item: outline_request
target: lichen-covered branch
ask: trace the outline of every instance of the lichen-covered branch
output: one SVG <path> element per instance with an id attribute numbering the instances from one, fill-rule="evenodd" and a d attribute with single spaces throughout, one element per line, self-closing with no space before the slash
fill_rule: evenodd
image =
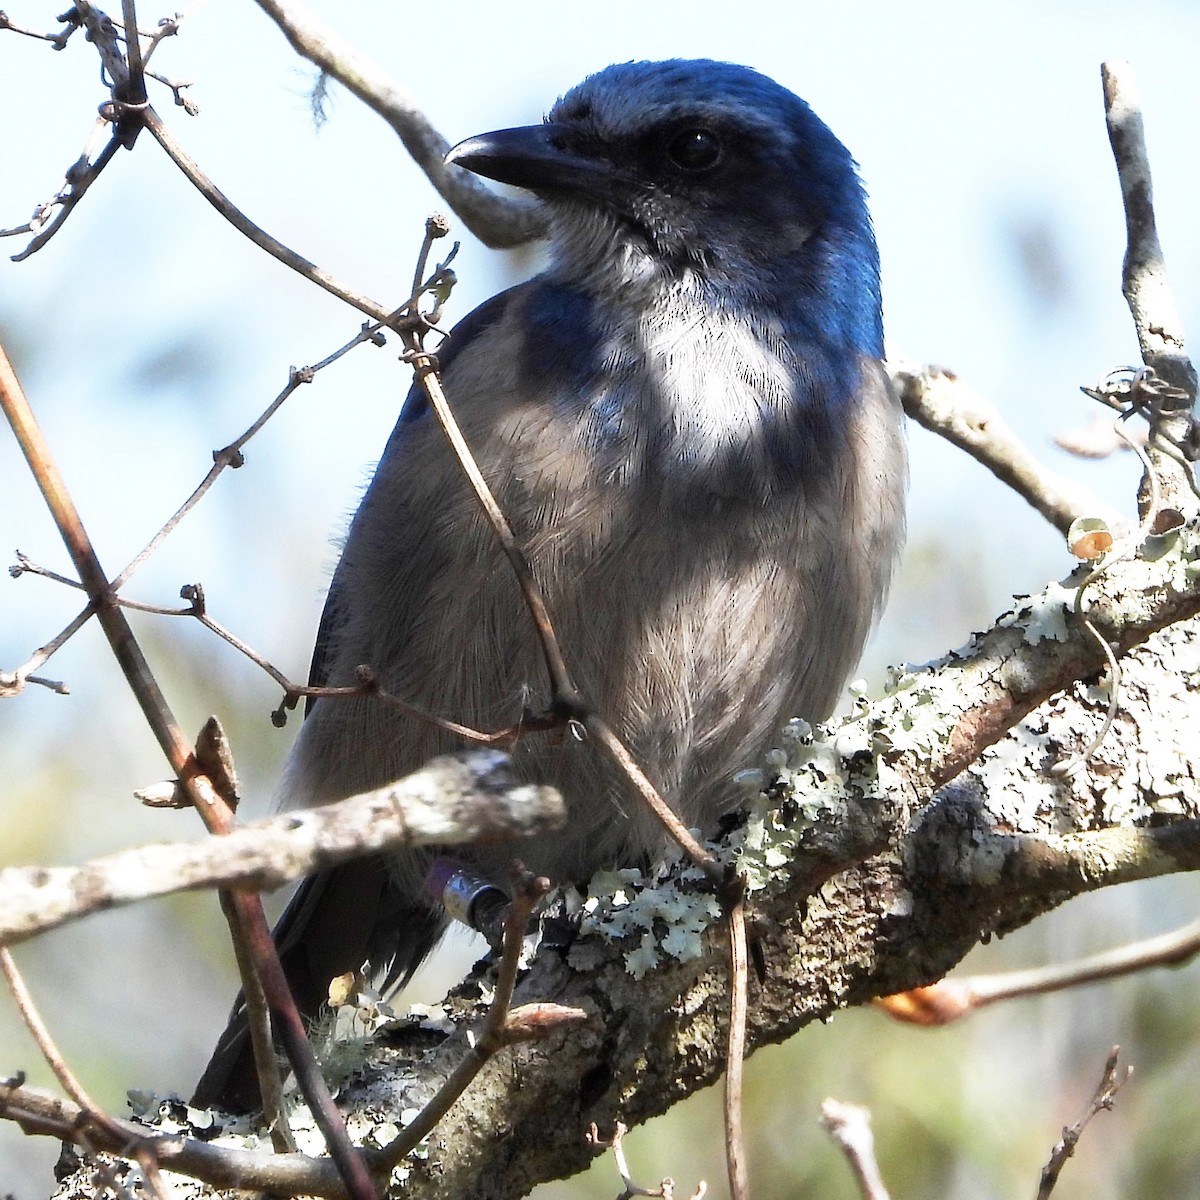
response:
<path id="1" fill-rule="evenodd" d="M 1102 717 L 1108 698 L 1095 676 L 1102 656 L 1073 619 L 1073 593 L 1058 585 L 1020 605 L 970 646 L 928 667 L 896 676 L 890 694 L 817 732 L 794 726 L 759 780 L 746 777 L 752 817 L 733 837 L 751 880 L 750 919 L 768 970 L 750 995 L 750 1046 L 782 1040 L 808 1023 L 848 1006 L 938 980 L 985 934 L 1017 927 L 1087 889 L 1200 865 L 1200 786 L 1191 748 L 1200 741 L 1200 710 L 1192 683 L 1200 657 L 1197 598 L 1189 579 L 1196 538 L 1190 529 L 1164 558 L 1121 562 L 1106 577 L 1090 613 L 1124 648 L 1122 715 L 1083 777 L 1050 770 Z M 592 1023 L 507 1052 L 492 1061 L 435 1132 L 426 1156 L 394 1178 L 391 1195 L 416 1199 L 517 1197 L 537 1183 L 588 1165 L 587 1126 L 642 1122 L 716 1078 L 722 1068 L 727 977 L 719 936 L 703 929 L 717 908 L 697 881 L 669 885 L 622 872 L 592 888 L 603 903 L 569 948 L 545 946 L 518 987 L 514 1004 L 554 1001 L 595 1015 Z M 456 1031 L 430 1050 L 431 1030 L 394 1031 L 369 1053 L 353 1085 L 342 1090 L 352 1126 L 369 1146 L 392 1136 L 396 1113 L 417 1110 L 468 1052 L 470 1029 L 482 1018 L 477 985 L 449 998 L 445 1014 Z M 1008 687 L 1020 697 L 1000 706 L 996 694 Z"/>
<path id="2" fill-rule="evenodd" d="M 1200 787 L 1186 749 L 1196 736 L 1195 696 L 1183 680 L 1165 696 L 1158 720 L 1122 761 L 1119 781 L 1099 766 L 1111 806 L 1100 819 L 1115 821 L 1176 814 L 1179 823 L 1143 833 L 1124 829 L 1087 832 L 1096 819 L 1096 801 L 1072 780 L 1045 776 L 1048 742 L 1098 718 L 1104 702 L 1086 682 L 1037 711 L 994 746 L 970 784 L 956 780 L 930 795 L 916 774 L 888 776 L 889 794 L 809 795 L 799 784 L 829 772 L 839 742 L 846 751 L 842 779 L 871 776 L 860 734 L 884 703 L 818 739 L 790 747 L 784 774 L 791 796 L 776 797 L 771 811 L 790 813 L 798 844 L 791 867 L 758 890 L 751 918 L 769 968 L 751 1000 L 750 1044 L 778 1041 L 838 1009 L 939 978 L 986 933 L 1020 925 L 1086 889 L 1200 865 Z M 560 950 L 541 954 L 517 995 L 522 1002 L 545 996 L 597 1014 L 596 1026 L 545 1046 L 524 1048 L 451 1112 L 429 1155 L 392 1194 L 431 1200 L 433 1196 L 516 1197 L 547 1178 L 585 1166 L 589 1156 L 583 1134 L 588 1124 L 635 1123 L 657 1114 L 719 1074 L 726 977 L 715 942 L 696 960 L 678 962 L 663 952 L 664 966 L 637 980 L 628 969 L 639 940 L 633 930 L 625 942 L 584 937 L 564 959 Z M 431 1054 L 392 1048 L 376 1052 L 349 1100 L 366 1128 L 397 1108 L 414 1105 L 463 1050 L 456 1036 Z M 1139 688 L 1169 663 L 1196 656 L 1200 633 L 1190 622 L 1158 635 L 1132 656 L 1128 677 Z M 1047 794 L 1018 817 L 1028 834 L 998 833 L 1033 775 Z M 925 735 L 894 709 L 895 727 L 873 726 L 875 738 Z M 499 1123 L 508 1131 L 503 1140 L 476 1133 Z M 461 997 L 448 1010 L 464 1017 L 473 1006 Z M 796 815 L 820 814 L 807 828 Z M 1115 759 L 1129 748 L 1116 743 L 1109 753 Z M 564 1118 L 549 1128 L 547 1110 Z M 878 743 L 873 755 L 887 767 Z"/>

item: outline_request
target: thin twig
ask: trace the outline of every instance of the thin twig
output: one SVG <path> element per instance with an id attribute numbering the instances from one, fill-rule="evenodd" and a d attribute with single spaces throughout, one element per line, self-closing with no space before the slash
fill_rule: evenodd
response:
<path id="1" fill-rule="evenodd" d="M 558 727 L 562 721 L 548 717 L 527 717 L 515 725 L 492 731 L 478 730 L 422 710 L 383 688 L 369 666 L 364 664 L 358 668 L 359 682 L 352 686 L 334 687 L 297 684 L 266 658 L 209 616 L 202 584 L 187 584 L 181 590 L 181 597 L 191 602 L 185 607 L 170 607 L 143 602 L 116 595 L 112 599 L 120 608 L 161 616 L 193 618 L 264 671 L 285 691 L 284 699 L 271 716 L 279 728 L 286 724 L 286 711 L 294 708 L 302 697 L 334 698 L 371 697 L 413 719 L 480 746 L 508 746 L 530 733 Z M 16 695 L 26 682 L 40 682 L 62 691 L 62 685 L 34 679 L 27 674 L 33 663 L 43 662 L 50 656 L 45 649 L 16 672 L 0 674 L 0 695 Z M 19 566 L 12 572 L 34 574 L 78 590 L 84 590 L 79 582 L 40 566 L 18 551 Z M 93 613 L 90 605 L 68 628 L 68 635 L 78 630 Z M 53 645 L 55 650 L 68 639 L 60 634 Z M 127 571 L 144 560 L 148 551 L 143 551 Z M 166 534 L 160 530 L 156 543 Z M 115 592 L 119 579 L 112 586 Z"/>
<path id="2" fill-rule="evenodd" d="M 545 600 L 526 557 L 519 545 L 509 523 L 482 474 L 458 426 L 436 373 L 436 358 L 424 350 L 416 330 L 403 334 L 416 374 L 468 481 L 513 571 L 538 634 L 556 703 L 560 705 L 565 719 L 578 719 L 585 709 L 565 662 Z"/>
<path id="3" fill-rule="evenodd" d="M 249 945 L 239 937 L 233 937 L 232 942 L 240 978 L 243 982 L 242 997 L 252 1049 L 262 1108 L 263 1121 L 270 1133 L 273 1145 L 277 1153 L 295 1152 L 297 1148 L 284 1101 L 283 1079 L 275 1061 L 275 1050 L 272 1037 L 269 1004 Z M 229 894 L 223 891 L 218 896 L 228 921 L 231 916 Z"/>
<path id="4" fill-rule="evenodd" d="M 399 329 L 409 360 L 463 472 L 512 569 L 538 636 L 551 685 L 553 715 L 581 724 L 627 776 L 662 827 L 715 884 L 723 884 L 729 872 L 710 852 L 704 849 L 662 797 L 604 718 L 586 701 L 572 680 L 543 594 L 510 525 L 463 436 L 441 385 L 436 357 L 423 348 L 423 327 L 414 319 Z M 441 218 L 427 220 L 425 238 L 418 259 L 418 281 L 432 241 L 446 234 Z M 414 301 L 411 317 L 419 317 Z"/>
<path id="5" fill-rule="evenodd" d="M 22 262 L 42 248 L 55 234 L 122 145 L 121 140 L 114 132 L 103 149 L 93 161 L 86 147 L 83 155 L 67 170 L 65 186 L 49 201 L 39 205 L 31 221 L 22 226 L 0 232 L 0 236 L 10 236 L 28 232 L 36 234 L 23 251 L 11 257 L 14 262 Z M 102 116 L 96 123 L 96 130 L 108 130 L 112 124 Z M 51 220 L 49 214 L 56 206 L 59 211 Z"/>
<path id="6" fill-rule="evenodd" d="M 240 1193 L 250 1189 L 291 1196 L 319 1196 L 346 1200 L 350 1194 L 335 1161 L 298 1154 L 277 1154 L 213 1144 L 172 1134 L 147 1134 L 145 1128 L 126 1121 L 117 1121 L 122 1137 L 111 1137 L 98 1130 L 90 1138 L 93 1148 L 120 1155 L 130 1141 L 144 1136 L 162 1167 Z M 25 1086 L 20 1079 L 0 1080 L 0 1117 L 14 1122 L 27 1133 L 70 1142 L 75 1140 L 86 1116 L 77 1105 L 39 1089 Z M 373 1163 L 379 1152 L 367 1152 L 366 1158 Z"/>
<path id="7" fill-rule="evenodd" d="M 7 946 L 0 946 L 0 965 L 22 1021 L 37 1045 L 40 1052 L 64 1091 L 88 1114 L 89 1118 L 111 1132 L 117 1127 L 108 1124 L 103 1110 L 92 1098 L 75 1075 L 58 1049 Z"/>
<path id="8" fill-rule="evenodd" d="M 378 342 L 382 322 L 367 323 L 353 338 L 312 366 L 290 369 L 287 384 L 266 408 L 238 438 L 213 454 L 214 464 L 192 493 L 134 558 L 111 582 L 111 591 L 117 593 L 207 493 L 225 469 L 243 466 L 242 449 L 300 386 L 311 381 L 318 372 L 337 361 L 352 349 L 368 341 Z M 0 672 L 0 695 L 18 694 L 26 682 L 38 682 L 32 675 L 94 615 L 90 605 L 76 616 L 71 623 L 12 672 Z M 251 654 L 251 658 L 276 679 L 292 699 L 292 707 L 297 697 L 309 694 L 311 690 L 292 685 L 280 671 Z M 78 582 L 36 565 L 18 552 L 18 569 L 47 577 L 78 588 Z M 169 612 L 173 615 L 194 615 L 191 609 L 168 610 L 145 606 L 150 611 Z M 119 597 L 117 601 L 126 607 L 144 607 Z M 478 738 L 486 744 L 503 743 L 501 736 L 490 739 Z"/>
<path id="9" fill-rule="evenodd" d="M 890 1200 L 876 1161 L 873 1137 L 870 1126 L 870 1114 L 868 1109 L 829 1098 L 822 1105 L 822 1124 L 843 1152 L 856 1179 L 863 1200 Z"/>
<path id="10" fill-rule="evenodd" d="M 1174 931 L 1071 962 L 1019 971 L 944 979 L 931 986 L 884 998 L 876 1003 L 895 1018 L 915 1024 L 943 1025 L 970 1015 L 989 1005 L 1096 983 L 1157 967 L 1176 967 L 1192 961 L 1200 952 L 1200 920 Z"/>
<path id="11" fill-rule="evenodd" d="M 673 1200 L 675 1188 L 674 1179 L 665 1176 L 656 1188 L 648 1188 L 633 1181 L 623 1148 L 623 1140 L 628 1128 L 622 1123 L 617 1121 L 610 1139 L 602 1139 L 595 1123 L 591 1124 L 586 1136 L 587 1144 L 596 1149 L 612 1149 L 615 1164 L 622 1181 L 623 1189 L 616 1200 L 631 1200 L 635 1197 L 650 1197 Z M 701 1179 L 690 1200 L 701 1200 L 706 1195 L 707 1183 Z"/>
<path id="12" fill-rule="evenodd" d="M 726 899 L 724 904 L 729 943 L 730 1000 L 724 1102 L 724 1116 L 727 1170 L 731 1200 L 746 1200 L 750 1196 L 743 1114 L 743 1089 L 748 1001 L 748 966 L 744 898 L 744 888 L 738 888 L 738 895 Z"/>
<path id="13" fill-rule="evenodd" d="M 0 969 L 5 977 L 23 1022 L 63 1090 L 80 1106 L 92 1126 L 111 1137 L 128 1140 L 123 1157 L 135 1157 L 142 1168 L 147 1184 L 155 1200 L 166 1200 L 153 1149 L 145 1139 L 132 1137 L 95 1102 L 72 1071 L 54 1041 L 8 948 L 0 945 Z"/>
<path id="14" fill-rule="evenodd" d="M 70 689 L 64 681 L 51 679 L 36 675 L 25 675 L 24 682 L 44 687 L 60 695 L 70 695 Z M 0 696 L 10 694 L 5 691 L 4 673 L 0 673 Z"/>
<path id="15" fill-rule="evenodd" d="M 617 764 L 637 790 L 641 798 L 668 834 L 683 850 L 690 860 L 703 870 L 710 881 L 722 886 L 729 876 L 729 871 L 713 854 L 703 847 L 674 811 L 665 801 L 628 750 L 605 720 L 596 712 L 588 711 L 581 722 L 591 738 L 601 746 Z"/>
<path id="16" fill-rule="evenodd" d="M 213 453 L 214 465 L 189 497 L 113 582 L 114 590 L 119 589 L 153 553 L 161 543 L 196 505 L 226 468 L 239 469 L 245 462 L 241 449 L 260 431 L 297 389 L 313 381 L 317 373 L 334 363 L 359 345 L 377 339 L 382 322 L 366 323 L 355 336 L 314 365 L 289 369 L 288 382 L 257 418 L 233 441 Z"/>
<path id="17" fill-rule="evenodd" d="M 215 185 L 177 143 L 153 108 L 148 106 L 142 114 L 142 121 L 175 164 L 217 212 L 253 243 L 306 279 L 376 320 L 387 321 L 390 314 L 385 308 L 369 298 L 356 292 L 276 239 L 246 217 Z"/>
<path id="18" fill-rule="evenodd" d="M 244 464 L 242 449 L 267 423 L 298 388 L 313 381 L 317 374 L 335 363 L 359 346 L 369 342 L 375 345 L 384 345 L 382 331 L 401 313 L 415 303 L 421 292 L 414 288 L 414 293 L 405 303 L 382 319 L 364 323 L 353 337 L 317 362 L 307 366 L 290 369 L 286 385 L 251 424 L 233 441 L 213 453 L 214 465 L 192 494 L 114 581 L 114 591 L 122 586 L 201 499 L 226 467 L 239 468 Z M 457 252 L 457 245 L 447 261 Z"/>
<path id="19" fill-rule="evenodd" d="M 170 709 L 123 612 L 117 604 L 93 546 L 6 354 L 0 345 L 0 408 L 4 413 L 71 556 L 105 636 L 150 727 L 171 766 L 189 792 L 199 814 L 212 833 L 226 834 L 233 828 L 233 813 L 206 778 L 195 769 L 192 749 Z M 355 1200 L 370 1200 L 378 1194 L 362 1161 L 351 1143 L 319 1071 L 276 952 L 259 896 L 238 892 L 231 896 L 231 908 L 237 915 L 242 935 L 251 946 L 278 1025 L 283 1028 L 290 1061 L 338 1168 Z"/>
<path id="20" fill-rule="evenodd" d="M 1042 1172 L 1036 1200 L 1047 1200 L 1054 1188 L 1065 1163 L 1073 1154 L 1083 1132 L 1092 1119 L 1101 1111 L 1111 1110 L 1117 1092 L 1132 1074 L 1132 1067 L 1125 1068 L 1124 1072 L 1118 1074 L 1117 1069 L 1119 1046 L 1113 1046 L 1108 1056 L 1101 1080 L 1085 1112 L 1074 1125 L 1063 1130 L 1062 1138 L 1054 1147 L 1047 1163 Z"/>
<path id="21" fill-rule="evenodd" d="M 193 4 L 182 11 L 177 11 L 170 17 L 161 18 L 158 22 L 156 29 L 149 33 L 141 35 L 147 37 L 149 43 L 143 54 L 143 65 L 147 65 L 158 47 L 166 38 L 177 35 L 181 24 L 194 13 L 206 4 L 208 0 L 196 0 Z"/>
<path id="22" fill-rule="evenodd" d="M 18 549 L 15 555 L 17 562 L 9 568 L 9 575 L 15 579 L 25 574 L 29 574 L 48 579 L 61 585 L 79 589 L 83 588 L 80 582 L 43 566 Z"/>
<path id="23" fill-rule="evenodd" d="M 72 8 L 58 19 L 65 23 L 65 28 L 54 34 L 45 34 L 16 24 L 7 13 L 0 11 L 0 31 L 7 31 L 49 42 L 57 50 L 64 49 L 69 38 L 81 25 Z"/>
<path id="24" fill-rule="evenodd" d="M 89 606 L 80 613 L 57 635 L 33 653 L 27 661 L 12 671 L 0 671 L 0 697 L 14 696 L 22 691 L 26 683 L 40 682 L 40 678 L 33 674 L 91 619 L 94 610 Z M 61 684 L 55 684 L 54 689 L 66 694 L 70 690 Z"/>
<path id="25" fill-rule="evenodd" d="M 725 881 L 727 869 L 701 845 L 666 802 L 605 719 L 584 700 L 568 671 L 544 597 L 506 518 L 482 474 L 458 426 L 432 363 L 437 361 L 420 347 L 417 332 L 404 333 L 419 379 L 466 476 L 514 572 L 539 637 L 551 682 L 554 711 L 582 725 L 594 741 L 617 763 L 668 834 L 715 884 Z"/>
<path id="26" fill-rule="evenodd" d="M 262 1107 L 262 1115 L 276 1151 L 280 1153 L 296 1152 L 297 1146 L 284 1103 L 282 1075 L 277 1063 L 273 1044 L 269 1002 L 250 939 L 244 932 L 228 890 L 220 890 L 217 897 L 229 929 L 239 976 L 243 984 L 242 993 Z M 196 741 L 196 760 L 230 809 L 236 811 L 240 801 L 236 771 L 231 749 L 218 720 L 214 716 L 206 724 Z M 228 849 L 231 841 L 239 836 L 238 830 L 218 842 L 208 839 L 208 848 Z"/>

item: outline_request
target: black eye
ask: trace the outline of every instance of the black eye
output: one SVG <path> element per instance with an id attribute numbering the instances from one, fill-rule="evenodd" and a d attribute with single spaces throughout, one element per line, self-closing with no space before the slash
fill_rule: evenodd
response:
<path id="1" fill-rule="evenodd" d="M 674 165 L 686 171 L 695 172 L 706 170 L 714 166 L 721 157 L 721 144 L 716 134 L 704 128 L 695 128 L 686 130 L 674 136 L 667 146 L 667 155 Z"/>

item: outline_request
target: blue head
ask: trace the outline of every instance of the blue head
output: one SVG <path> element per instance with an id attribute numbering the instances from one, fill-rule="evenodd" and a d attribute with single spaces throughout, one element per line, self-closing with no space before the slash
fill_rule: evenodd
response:
<path id="1" fill-rule="evenodd" d="M 571 279 L 590 278 L 610 292 L 685 274 L 729 303 L 775 314 L 810 338 L 881 358 L 883 349 L 878 257 L 863 190 L 852 156 L 806 103 L 770 79 L 746 67 L 706 60 L 621 63 L 592 75 L 560 99 L 541 126 L 482 135 L 457 146 L 449 158 L 474 171 L 536 192 L 549 205 L 560 272 Z"/>

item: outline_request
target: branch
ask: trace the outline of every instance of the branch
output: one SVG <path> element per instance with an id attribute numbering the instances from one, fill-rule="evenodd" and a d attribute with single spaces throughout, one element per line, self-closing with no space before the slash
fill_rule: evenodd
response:
<path id="1" fill-rule="evenodd" d="M 1035 457 L 1009 427 L 993 404 L 947 369 L 931 365 L 918 367 L 902 361 L 889 361 L 888 369 L 908 416 L 928 430 L 946 439 L 985 466 L 996 478 L 1013 489 L 1064 535 L 1074 520 L 1081 516 L 1102 517 L 1113 529 L 1129 525 L 1128 520 L 1085 487 L 1050 470 Z"/>
<path id="2" fill-rule="evenodd" d="M 159 1133 L 133 1121 L 114 1121 L 115 1130 L 124 1136 L 119 1138 L 101 1129 L 91 1131 L 90 1139 L 99 1150 L 118 1155 L 132 1142 L 141 1142 L 163 1168 L 201 1179 L 216 1187 L 258 1189 L 284 1195 L 314 1195 L 339 1200 L 346 1200 L 348 1192 L 335 1164 L 328 1160 L 315 1160 L 304 1154 L 277 1155 L 227 1145 L 215 1146 L 198 1139 Z M 0 1118 L 12 1121 L 26 1133 L 72 1141 L 86 1115 L 78 1105 L 59 1099 L 43 1089 L 28 1087 L 19 1079 L 0 1080 Z M 90 1167 L 82 1168 L 87 1173 L 81 1194 L 92 1194 Z"/>
<path id="3" fill-rule="evenodd" d="M 1175 385 L 1189 388 L 1193 400 L 1196 393 L 1196 373 L 1186 354 L 1182 322 L 1167 280 L 1166 266 L 1158 236 L 1153 203 L 1152 183 L 1139 95 L 1130 64 L 1114 59 L 1101 65 L 1107 128 L 1118 172 L 1126 220 L 1127 244 L 1123 266 L 1122 285 L 1134 321 L 1144 361 Z"/>
<path id="4" fill-rule="evenodd" d="M 1132 1068 L 1128 1067 L 1121 1073 L 1116 1072 L 1119 1048 L 1114 1046 L 1108 1056 L 1102 1078 L 1085 1112 L 1073 1126 L 1064 1130 L 1062 1137 L 1053 1149 L 1049 1161 L 1043 1170 L 1036 1200 L 1047 1200 L 1055 1187 L 1062 1169 L 1066 1162 L 1073 1154 L 1083 1132 L 1094 1116 L 1103 1111 L 1111 1110 L 1117 1092 L 1132 1074 Z"/>
<path id="5" fill-rule="evenodd" d="M 1188 963 L 1200 953 L 1200 922 L 1194 922 L 1180 929 L 1070 962 L 992 974 L 943 979 L 930 986 L 880 1000 L 878 1005 L 899 1021 L 926 1026 L 944 1025 L 968 1016 L 992 1004 L 1079 987 L 1163 966 L 1174 967 Z"/>
<path id="6" fill-rule="evenodd" d="M 445 165 L 443 159 L 451 144 L 434 128 L 411 94 L 397 86 L 376 63 L 367 58 L 300 5 L 272 0 L 256 0 L 260 8 L 275 22 L 297 53 L 342 84 L 393 128 L 414 160 L 449 205 L 479 239 L 492 248 L 512 248 L 544 236 L 546 225 L 542 207 L 525 199 L 504 198 L 487 188 L 478 178 L 460 167 Z"/>
<path id="7" fill-rule="evenodd" d="M 1090 852 L 1108 836 L 1075 835 L 1046 841 L 1062 857 L 1062 870 L 1009 875 L 1007 859 L 994 857 L 989 881 L 974 870 L 964 878 L 944 869 L 967 860 L 987 828 L 987 804 L 999 811 L 1026 780 L 1027 766 L 1010 751 L 1033 739 L 1025 727 L 996 750 L 1008 773 L 991 764 L 986 794 L 961 797 L 956 783 L 931 796 L 902 762 L 885 791 L 846 802 L 850 780 L 870 778 L 862 747 L 876 741 L 873 753 L 904 730 L 922 737 L 900 711 L 879 725 L 887 700 L 810 744 L 789 749 L 785 788 L 769 806 L 774 815 L 824 808 L 821 822 L 801 831 L 789 883 L 756 891 L 753 920 L 768 967 L 750 1010 L 750 1044 L 775 1042 L 847 1005 L 941 975 L 987 932 L 1027 922 L 1074 894 L 1104 884 L 1096 871 L 1069 870 L 1066 855 L 1074 850 L 1077 866 L 1103 860 Z M 627 966 L 636 935 L 608 944 L 585 933 L 564 962 L 557 948 L 539 956 L 519 990 L 518 1001 L 544 997 L 606 1015 L 604 1040 L 575 1037 L 523 1051 L 512 1069 L 523 1083 L 516 1093 L 497 1090 L 451 1112 L 428 1162 L 416 1164 L 402 1195 L 421 1200 L 441 1195 L 519 1197 L 535 1184 L 586 1166 L 583 1124 L 640 1123 L 714 1079 L 722 1067 L 722 1032 L 715 1022 L 727 987 L 722 951 L 714 938 L 699 961 L 675 962 L 663 951 L 661 968 L 636 979 Z M 464 1047 L 458 1035 L 438 1051 L 376 1050 L 361 1085 L 348 1095 L 352 1110 L 367 1117 L 386 1102 L 415 1105 Z M 1144 830 L 1148 845 L 1168 846 L 1177 838 L 1176 857 L 1141 857 L 1145 874 L 1174 869 L 1200 856 L 1200 784 L 1192 774 L 1182 779 L 1178 806 L 1193 818 L 1172 831 Z M 1172 707 L 1124 765 L 1127 776 L 1145 777 L 1139 763 L 1159 757 L 1175 736 Z M 1081 685 L 1070 698 L 1054 702 L 1084 724 L 1096 705 Z M 829 783 L 809 794 L 797 782 L 807 755 Z M 604 1080 L 603 1090 L 582 1112 L 577 1108 L 582 1081 Z M 456 1023 L 472 1020 L 472 1002 L 458 995 L 447 1006 Z M 946 817 L 902 835 L 912 817 L 927 808 Z M 1082 830 L 1097 819 L 1093 800 L 1074 809 L 1074 821 Z M 1009 841 L 1025 855 L 1049 836 L 1043 833 Z M 1047 830 L 1067 818 L 1059 808 L 1049 808 L 1037 827 Z M 822 886 L 837 869 L 867 850 L 870 856 L 842 871 L 828 889 Z M 560 1127 L 547 1127 L 546 1112 L 567 1114 Z M 832 767 L 835 744 L 845 752 L 840 775 Z M 1117 867 L 1114 879 L 1137 874 L 1127 862 Z M 1039 781 L 1053 788 L 1071 786 L 1043 774 Z M 507 1130 L 504 1140 L 487 1135 L 499 1122 Z M 940 843 L 942 855 L 930 854 L 930 842 Z M 1177 733 L 1186 748 L 1192 730 Z M 1183 631 L 1194 646 L 1195 629 Z"/>
<path id="8" fill-rule="evenodd" d="M 147 846 L 94 859 L 78 867 L 13 867 L 0 870 L 0 945 L 14 944 L 52 928 L 99 911 L 181 891 L 207 887 L 271 890 L 301 876 L 363 854 L 416 846 L 490 842 L 542 832 L 561 824 L 562 800 L 552 788 L 515 784 L 506 756 L 495 750 L 434 759 L 425 768 L 387 787 L 316 808 L 284 814 L 236 829 L 226 837 L 191 843 Z"/>
<path id="9" fill-rule="evenodd" d="M 140 120 L 179 169 L 216 211 L 252 242 L 298 274 L 375 320 L 386 321 L 389 315 L 387 310 L 369 297 L 357 292 L 279 241 L 247 217 L 208 178 L 175 140 L 154 109 L 148 107 L 138 113 Z"/>
<path id="10" fill-rule="evenodd" d="M 853 1173 L 863 1200 L 890 1200 L 876 1161 L 869 1112 L 866 1108 L 829 1098 L 822 1105 L 822 1124 L 842 1151 Z"/>
<path id="11" fill-rule="evenodd" d="M 1107 128 L 1119 178 L 1126 220 L 1127 243 L 1121 285 L 1132 315 L 1145 365 L 1167 386 L 1160 405 L 1151 414 L 1151 447 L 1157 471 L 1166 478 L 1165 502 L 1185 512 L 1196 512 L 1196 490 L 1192 464 L 1200 447 L 1192 413 L 1197 395 L 1197 373 L 1186 352 L 1182 324 L 1169 286 L 1154 213 L 1151 176 L 1136 80 L 1128 63 L 1110 60 L 1101 66 Z M 1180 462 L 1168 446 L 1180 447 L 1188 461 Z"/>
<path id="12" fill-rule="evenodd" d="M 752 1047 L 778 1041 L 842 1008 L 940 979 L 983 936 L 1022 925 L 1077 894 L 1121 880 L 1181 869 L 1200 858 L 1200 783 L 1193 753 L 1200 718 L 1182 675 L 1152 695 L 1158 716 L 1137 735 L 1118 724 L 1104 751 L 1122 764 L 1118 779 L 1103 763 L 1106 793 L 1046 771 L 1046 746 L 1089 726 L 1107 701 L 1083 682 L 1052 698 L 950 785 L 935 786 L 945 726 L 977 724 L 951 697 L 948 678 L 957 672 L 965 704 L 978 697 L 970 654 L 898 679 L 895 693 L 814 734 L 797 727 L 770 760 L 783 775 L 755 805 L 751 825 L 733 836 L 753 885 L 750 920 L 768 968 L 751 997 L 747 1039 Z M 515 1047 L 502 1065 L 491 1064 L 445 1118 L 426 1159 L 414 1161 L 400 1193 L 408 1200 L 521 1196 L 537 1183 L 581 1169 L 588 1164 L 587 1125 L 638 1124 L 716 1079 L 724 1065 L 725 953 L 717 928 L 700 937 L 692 920 L 712 898 L 689 884 L 649 880 L 642 891 L 621 871 L 611 921 L 587 923 L 564 956 L 561 945 L 544 946 L 517 987 L 514 1004 L 553 1002 L 604 1016 L 604 1034 L 559 1032 L 543 1043 Z M 444 1018 L 458 1031 L 432 1049 L 423 1031 L 386 1033 L 342 1098 L 369 1144 L 388 1124 L 380 1114 L 419 1108 L 459 1066 L 485 1013 L 476 980 L 447 999 Z M 1140 701 L 1173 660 L 1194 661 L 1200 632 L 1193 621 L 1160 633 L 1125 658 L 1125 688 Z M 646 973 L 642 929 L 631 916 L 641 895 L 653 915 L 645 927 L 660 965 Z M 1087 831 L 1121 819 L 1145 823 L 1152 810 L 1163 825 L 1153 828 Z M 1123 563 L 1105 583 L 1120 592 L 1138 564 Z M 1115 844 L 1141 848 L 1111 862 L 1097 851 Z M 210 1146 L 246 1142 L 232 1132 L 218 1135 Z M 783 871 L 765 864 L 790 854 L 791 864 Z M 996 829 L 996 822 L 1030 831 L 1018 836 Z M 694 952 L 673 951 L 687 936 Z M 604 896 L 602 881 L 593 881 L 592 896 Z M 1041 644 L 1052 661 L 1058 644 Z"/>

